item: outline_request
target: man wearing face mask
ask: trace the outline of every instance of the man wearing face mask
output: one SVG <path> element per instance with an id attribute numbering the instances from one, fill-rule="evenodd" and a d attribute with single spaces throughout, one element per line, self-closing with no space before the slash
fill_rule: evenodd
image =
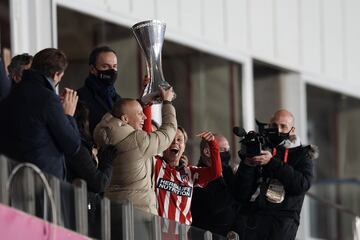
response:
<path id="1" fill-rule="evenodd" d="M 204 188 L 195 188 L 191 208 L 193 219 L 193 226 L 195 226 L 225 236 L 232 228 L 236 218 L 238 210 L 238 204 L 231 194 L 231 190 L 235 176 L 229 163 L 231 157 L 230 150 L 230 146 L 227 139 L 222 134 L 214 134 L 215 138 L 218 143 L 222 165 L 222 176 L 211 182 Z M 211 167 L 210 154 L 210 149 L 208 143 L 205 141 L 201 141 L 200 146 L 200 159 L 198 165 L 200 167 Z"/>
<path id="2" fill-rule="evenodd" d="M 313 177 L 313 161 L 318 155 L 317 148 L 311 145 L 307 146 L 303 146 L 295 132 L 293 115 L 287 110 L 282 109 L 275 112 L 270 121 L 270 127 L 278 129 L 279 134 L 270 136 L 273 148 L 268 150 L 262 150 L 259 156 L 243 158 L 236 173 L 235 188 L 234 195 L 241 204 L 241 211 L 236 223 L 236 229 L 241 239 L 248 240 L 272 239 L 277 240 L 290 240 L 295 239 L 300 219 L 300 214 L 305 194 L 310 187 Z"/>
<path id="3" fill-rule="evenodd" d="M 114 84 L 117 78 L 117 59 L 116 52 L 108 46 L 101 46 L 93 49 L 89 57 L 89 74 L 85 81 L 84 86 L 78 90 L 79 98 L 81 101 L 85 103 L 90 112 L 89 121 L 89 125 L 90 133 L 92 134 L 95 127 L 100 121 L 105 114 L 105 113 L 110 112 L 115 102 L 121 99 L 114 88 Z"/>

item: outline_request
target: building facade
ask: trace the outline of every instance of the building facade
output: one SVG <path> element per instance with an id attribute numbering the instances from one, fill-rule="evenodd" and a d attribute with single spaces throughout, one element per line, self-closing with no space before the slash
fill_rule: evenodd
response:
<path id="1" fill-rule="evenodd" d="M 357 178 L 360 167 L 360 151 L 357 146 L 360 142 L 360 83 L 360 30 L 359 24 L 360 1 L 356 0 L 8 0 L 0 6 L 8 12 L 7 18 L 2 17 L 2 29 L 7 33 L 9 40 L 1 40 L 13 55 L 26 52 L 33 54 L 46 47 L 57 47 L 65 51 L 70 61 L 62 86 L 77 88 L 82 85 L 87 74 L 87 57 L 92 48 L 99 45 L 109 45 L 117 51 L 119 64 L 119 78 L 115 85 L 123 97 L 138 97 L 144 73 L 144 61 L 129 28 L 138 21 L 157 19 L 167 23 L 163 53 L 163 67 L 165 78 L 173 85 L 178 97 L 175 102 L 178 113 L 179 123 L 186 128 L 190 136 L 204 129 L 222 133 L 230 139 L 234 157 L 239 147 L 238 140 L 232 133 L 232 126 L 240 126 L 248 130 L 255 129 L 255 118 L 264 122 L 268 121 L 272 112 L 280 108 L 288 109 L 295 114 L 297 132 L 304 143 L 314 143 L 320 147 L 321 156 L 316 163 L 316 181 L 310 192 L 323 199 L 340 204 L 358 215 L 360 211 L 360 190 Z M 316 201 L 307 198 L 304 205 L 301 225 L 298 235 L 299 239 L 348 239 L 348 228 L 352 218 L 337 210 L 328 211 Z M 198 158 L 198 139 L 190 137 L 188 153 L 194 163 Z"/>

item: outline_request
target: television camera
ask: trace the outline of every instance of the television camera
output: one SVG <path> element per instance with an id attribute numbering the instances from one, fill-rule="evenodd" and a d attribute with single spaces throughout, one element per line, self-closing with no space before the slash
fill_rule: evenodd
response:
<path id="1" fill-rule="evenodd" d="M 243 128 L 237 127 L 233 127 L 233 133 L 237 136 L 241 138 L 240 142 L 242 147 L 238 153 L 240 158 L 245 157 L 251 157 L 256 156 L 261 154 L 261 150 L 266 150 L 271 149 L 277 146 L 290 136 L 289 134 L 279 133 L 278 128 L 267 127 L 269 126 L 269 124 L 260 122 L 256 120 L 256 123 L 258 128 L 258 132 L 252 131 L 246 132 Z"/>

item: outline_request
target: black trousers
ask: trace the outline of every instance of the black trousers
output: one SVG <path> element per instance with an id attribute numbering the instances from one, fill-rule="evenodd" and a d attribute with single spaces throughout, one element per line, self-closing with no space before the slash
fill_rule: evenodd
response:
<path id="1" fill-rule="evenodd" d="M 253 215 L 243 215 L 239 216 L 236 222 L 235 227 L 235 231 L 239 234 L 240 240 L 295 240 L 296 235 L 298 227 L 298 221 L 292 218 L 280 216 L 260 215 L 255 214 Z"/>

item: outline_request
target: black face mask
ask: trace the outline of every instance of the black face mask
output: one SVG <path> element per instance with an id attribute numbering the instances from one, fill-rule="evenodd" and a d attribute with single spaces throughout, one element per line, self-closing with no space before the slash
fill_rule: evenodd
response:
<path id="1" fill-rule="evenodd" d="M 279 145 L 285 141 L 285 140 L 289 139 L 290 133 L 291 132 L 293 128 L 291 128 L 291 130 L 287 133 L 280 133 L 280 132 L 276 134 L 273 134 L 269 135 L 269 139 L 272 145 L 272 147 L 275 147 Z"/>
<path id="2" fill-rule="evenodd" d="M 230 162 L 231 156 L 230 151 L 223 151 L 225 152 L 220 152 L 220 156 L 222 164 L 225 165 L 229 165 L 229 160 Z"/>
<path id="3" fill-rule="evenodd" d="M 117 71 L 113 69 L 110 69 L 106 70 L 97 70 L 97 79 L 98 79 L 107 85 L 113 85 L 115 82 L 117 78 Z"/>

